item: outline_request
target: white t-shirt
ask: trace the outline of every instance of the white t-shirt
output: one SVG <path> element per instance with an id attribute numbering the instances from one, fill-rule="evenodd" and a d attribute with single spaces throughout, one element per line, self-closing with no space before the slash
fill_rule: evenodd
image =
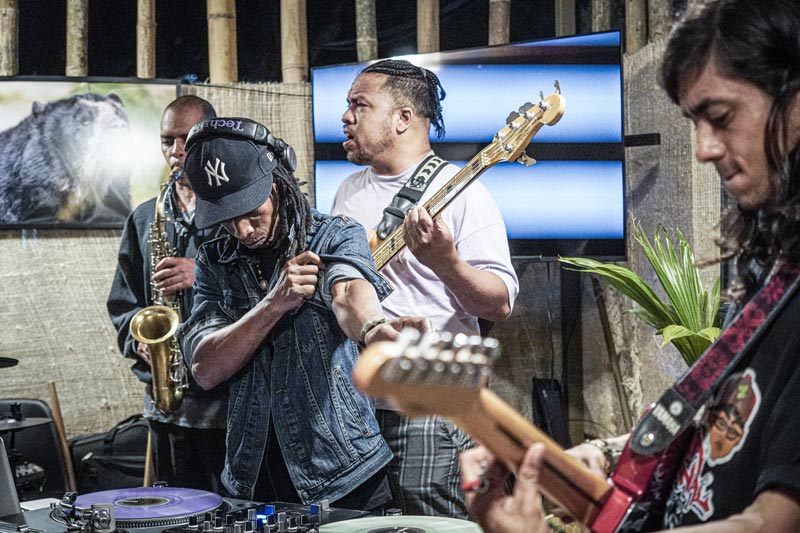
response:
<path id="1" fill-rule="evenodd" d="M 501 214 L 486 188 L 478 181 L 471 184 L 439 213 L 452 233 L 459 256 L 472 267 L 494 273 L 504 282 L 508 290 L 509 306 L 512 307 L 518 292 L 518 280 L 511 263 L 505 227 Z M 444 284 L 430 269 L 420 263 L 408 249 L 404 248 L 380 270 L 392 284 L 395 290 L 381 303 L 388 318 L 407 315 L 428 317 L 437 330 L 475 335 L 479 332 L 477 318 L 464 310 Z M 384 209 L 406 182 L 422 159 L 401 174 L 393 176 L 377 175 L 370 166 L 347 177 L 339 187 L 334 199 L 331 213 L 346 215 L 358 221 L 367 229 L 374 229 L 382 219 Z M 459 171 L 458 167 L 448 163 L 428 187 L 418 205 L 422 205 Z"/>

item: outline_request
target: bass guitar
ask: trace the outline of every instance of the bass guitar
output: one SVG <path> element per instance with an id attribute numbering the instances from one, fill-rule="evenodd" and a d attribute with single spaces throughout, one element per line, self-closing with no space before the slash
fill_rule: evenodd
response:
<path id="1" fill-rule="evenodd" d="M 556 92 L 545 99 L 542 94 L 539 104 L 526 103 L 516 112 L 512 112 L 507 119 L 507 125 L 496 133 L 492 142 L 476 155 L 430 198 L 423 206 L 432 218 L 443 209 L 461 192 L 484 172 L 497 163 L 509 161 L 516 161 L 527 166 L 534 164 L 535 160 L 527 156 L 525 150 L 534 136 L 543 125 L 554 125 L 559 121 L 565 111 L 565 101 L 557 81 L 555 83 Z M 374 230 L 370 231 L 369 238 L 373 260 L 379 270 L 400 251 L 406 244 L 403 237 L 402 223 L 381 242 Z"/>
<path id="2" fill-rule="evenodd" d="M 588 470 L 583 464 L 569 455 L 554 441 L 486 387 L 492 363 L 500 353 L 497 340 L 444 333 L 432 333 L 421 336 L 415 330 L 404 330 L 397 342 L 378 343 L 368 346 L 362 353 L 354 372 L 355 385 L 370 396 L 390 399 L 406 416 L 442 415 L 450 419 L 504 462 L 511 472 L 515 472 L 529 446 L 540 442 L 546 447 L 544 467 L 540 481 L 541 491 L 573 517 L 597 533 L 636 531 L 642 526 L 642 513 L 636 512 L 637 500 L 644 490 L 613 478 L 605 479 Z"/>

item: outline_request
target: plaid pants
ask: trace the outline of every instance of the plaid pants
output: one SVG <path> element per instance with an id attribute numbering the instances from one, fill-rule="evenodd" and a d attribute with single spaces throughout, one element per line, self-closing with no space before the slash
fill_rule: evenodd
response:
<path id="1" fill-rule="evenodd" d="M 459 456 L 460 452 L 474 445 L 467 435 L 444 418 L 437 416 L 409 419 L 393 411 L 379 409 L 376 414 L 384 438 L 395 455 L 386 469 L 393 497 L 393 506 L 402 510 L 404 515 L 429 515 L 468 519 L 468 514 L 461 486 Z"/>

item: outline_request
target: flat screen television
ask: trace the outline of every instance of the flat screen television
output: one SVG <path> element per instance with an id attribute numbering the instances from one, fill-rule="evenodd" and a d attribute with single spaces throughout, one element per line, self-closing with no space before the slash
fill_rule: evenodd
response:
<path id="1" fill-rule="evenodd" d="M 406 56 L 401 57 L 436 72 L 447 94 L 442 103 L 446 134 L 442 142 L 430 137 L 435 153 L 455 164 L 464 165 L 493 139 L 494 134 L 504 126 L 507 115 L 527 102 L 539 102 L 541 92 L 546 96 L 553 92 L 556 79 L 566 102 L 565 114 L 556 125 L 541 127 L 526 152 L 539 162 L 529 168 L 513 162 L 498 163 L 479 177 L 498 203 L 506 224 L 512 257 L 549 260 L 561 255 L 616 260 L 625 258 L 625 220 L 622 77 L 620 33 L 616 31 L 506 45 Z M 311 74 L 315 161 L 314 193 L 316 209 L 328 213 L 338 184 L 359 167 L 347 161 L 341 144 L 343 140 L 341 116 L 346 107 L 346 96 L 353 79 L 368 63 L 313 68 Z"/>
<path id="2" fill-rule="evenodd" d="M 133 207 L 157 195 L 168 172 L 160 148 L 160 123 L 163 110 L 177 96 L 177 80 L 143 80 L 119 78 L 8 77 L 0 79 L 0 228 L 121 228 Z"/>

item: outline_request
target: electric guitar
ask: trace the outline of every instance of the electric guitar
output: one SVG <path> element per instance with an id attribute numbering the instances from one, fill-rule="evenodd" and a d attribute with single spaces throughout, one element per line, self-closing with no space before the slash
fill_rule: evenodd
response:
<path id="1" fill-rule="evenodd" d="M 526 103 L 516 112 L 512 112 L 507 119 L 507 125 L 496 133 L 492 142 L 478 153 L 423 205 L 432 218 L 443 209 L 461 192 L 485 171 L 497 163 L 508 161 L 516 161 L 529 167 L 537 161 L 525 154 L 525 149 L 542 126 L 556 124 L 564 114 L 565 100 L 556 81 L 555 86 L 556 92 L 545 98 L 540 92 L 540 102 L 536 104 Z M 403 237 L 402 223 L 382 242 L 373 229 L 368 233 L 373 259 L 379 270 L 400 251 L 406 244 Z"/>
<path id="2" fill-rule="evenodd" d="M 613 475 L 607 480 L 591 472 L 580 462 L 564 452 L 559 445 L 486 387 L 492 363 L 500 353 L 497 340 L 445 333 L 420 334 L 414 330 L 404 330 L 397 342 L 374 343 L 363 351 L 354 371 L 355 386 L 370 396 L 388 398 L 407 416 L 441 415 L 450 419 L 504 462 L 511 472 L 515 472 L 529 446 L 535 443 L 543 443 L 546 447 L 544 466 L 540 481 L 541 491 L 577 520 L 599 533 L 638 531 L 647 520 L 652 520 L 650 504 L 640 502 L 647 489 L 635 479 L 629 481 Z M 620 462 L 628 461 L 628 470 L 642 466 L 626 447 Z"/>

